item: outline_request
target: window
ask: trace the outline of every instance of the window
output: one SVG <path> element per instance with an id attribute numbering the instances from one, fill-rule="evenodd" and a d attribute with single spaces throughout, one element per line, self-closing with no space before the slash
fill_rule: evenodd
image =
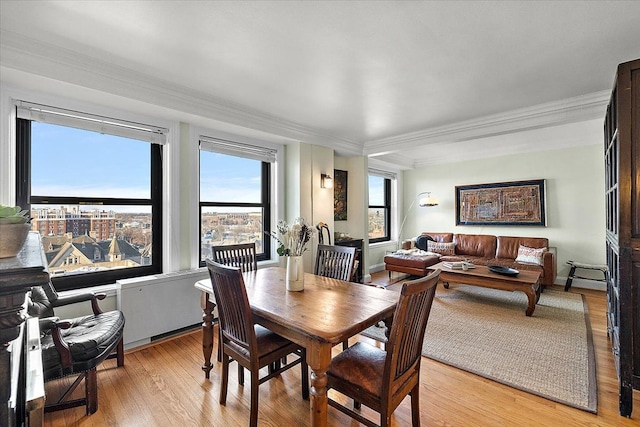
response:
<path id="1" fill-rule="evenodd" d="M 372 243 L 386 241 L 390 241 L 391 207 L 391 181 L 390 174 L 371 170 L 369 170 L 369 179 L 368 230 L 369 242 Z"/>
<path id="2" fill-rule="evenodd" d="M 31 211 L 32 229 L 40 232 L 53 282 L 58 291 L 112 283 L 119 279 L 162 272 L 162 239 L 161 232 L 162 216 L 162 146 L 168 130 L 160 128 L 73 111 L 18 101 L 16 129 L 17 171 L 17 204 Z"/>
<path id="3" fill-rule="evenodd" d="M 200 136 L 200 265 L 204 266 L 204 260 L 212 256 L 211 246 L 226 245 L 255 242 L 258 260 L 270 259 L 271 247 L 269 238 L 271 218 L 271 198 L 270 193 L 272 164 L 275 160 L 275 150 L 213 138 Z"/>

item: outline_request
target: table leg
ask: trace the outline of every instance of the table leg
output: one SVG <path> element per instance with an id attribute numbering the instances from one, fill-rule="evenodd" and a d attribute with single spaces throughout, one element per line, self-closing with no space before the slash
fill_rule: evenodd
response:
<path id="1" fill-rule="evenodd" d="M 327 427 L 327 410 L 328 406 L 327 387 L 327 377 L 326 373 L 331 361 L 331 350 L 332 346 L 328 343 L 315 343 L 306 349 L 307 355 L 307 362 L 312 371 L 311 376 L 310 398 L 311 402 L 310 406 L 311 414 L 311 425 L 314 427 Z"/>
<path id="2" fill-rule="evenodd" d="M 536 290 L 534 285 L 536 284 L 532 285 L 531 289 L 525 292 L 527 296 L 528 300 L 528 306 L 526 312 L 526 316 L 532 316 L 533 313 L 535 309 L 536 303 L 539 297 L 539 295 Z"/>
<path id="3" fill-rule="evenodd" d="M 211 362 L 211 357 L 213 349 L 213 311 L 215 304 L 210 301 L 208 292 L 201 292 L 201 307 L 203 311 L 202 336 L 202 343 L 204 362 L 202 369 L 205 373 L 205 378 L 210 379 L 210 372 L 213 366 Z"/>

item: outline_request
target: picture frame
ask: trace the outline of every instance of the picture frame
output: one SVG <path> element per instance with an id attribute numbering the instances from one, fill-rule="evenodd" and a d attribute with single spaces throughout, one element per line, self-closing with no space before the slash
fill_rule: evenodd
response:
<path id="1" fill-rule="evenodd" d="M 457 186 L 455 187 L 456 199 L 456 225 L 483 225 L 534 226 L 546 226 L 546 204 L 545 179 L 532 180 Z"/>
<path id="2" fill-rule="evenodd" d="M 347 202 L 348 178 L 348 171 L 334 169 L 334 221 L 338 221 L 347 220 L 348 205 Z"/>

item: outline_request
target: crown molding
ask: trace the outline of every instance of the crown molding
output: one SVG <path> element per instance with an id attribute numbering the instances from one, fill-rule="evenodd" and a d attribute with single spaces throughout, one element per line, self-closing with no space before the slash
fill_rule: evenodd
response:
<path id="1" fill-rule="evenodd" d="M 519 109 L 469 120 L 390 137 L 366 142 L 364 148 L 364 154 L 369 156 L 397 152 L 425 145 L 439 143 L 450 143 L 471 140 L 527 130 L 595 119 L 603 117 L 610 95 L 610 91 L 601 91 L 585 95 Z"/>
<path id="2" fill-rule="evenodd" d="M 187 87 L 156 78 L 122 66 L 16 33 L 0 29 L 0 65 L 21 71 L 156 105 L 160 105 L 177 111 L 207 118 L 285 137 L 329 147 L 345 155 L 362 155 L 362 143 L 326 134 L 316 129 L 304 126 L 288 120 L 261 112 L 226 100 L 222 100 Z"/>

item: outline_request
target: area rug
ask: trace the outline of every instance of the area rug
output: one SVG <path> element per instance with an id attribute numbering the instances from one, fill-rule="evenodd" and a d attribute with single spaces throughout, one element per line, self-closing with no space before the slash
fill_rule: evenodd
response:
<path id="1" fill-rule="evenodd" d="M 580 294 L 549 290 L 543 292 L 532 317 L 526 317 L 527 298 L 522 292 L 510 292 L 463 285 L 453 285 L 448 289 L 439 288 L 435 298 L 425 334 L 422 351 L 423 356 L 539 396 L 592 413 L 597 413 L 597 388 L 594 350 L 586 303 Z M 385 340 L 385 328 L 373 326 L 361 334 L 381 341 Z"/>

